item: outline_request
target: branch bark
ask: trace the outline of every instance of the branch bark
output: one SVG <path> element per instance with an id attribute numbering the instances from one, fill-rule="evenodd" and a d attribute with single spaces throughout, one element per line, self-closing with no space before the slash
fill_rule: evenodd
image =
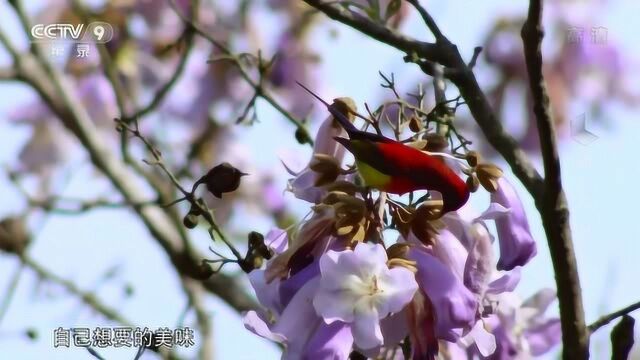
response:
<path id="1" fill-rule="evenodd" d="M 628 314 L 639 309 L 640 309 L 640 301 L 626 307 L 609 314 L 603 316 L 588 326 L 590 333 L 594 333 L 596 331 L 600 328 L 608 324 L 617 318 Z"/>
<path id="2" fill-rule="evenodd" d="M 92 163 L 108 178 L 116 189 L 120 192 L 127 203 L 142 203 L 146 201 L 143 189 L 138 185 L 135 175 L 122 162 L 118 160 L 104 142 L 102 136 L 90 118 L 84 105 L 78 102 L 65 77 L 47 61 L 42 52 L 21 53 L 0 28 L 0 44 L 4 45 L 13 58 L 17 79 L 24 82 L 32 87 L 88 152 Z M 186 247 L 168 215 L 157 205 L 133 207 L 133 209 L 153 237 L 163 249 L 178 272 L 195 279 L 204 280 L 203 285 L 208 291 L 217 295 L 238 311 L 243 311 L 259 307 L 254 299 L 246 293 L 242 285 L 232 277 L 221 273 L 211 276 L 211 268 L 201 266 L 204 256 Z"/>
<path id="3" fill-rule="evenodd" d="M 542 0 L 530 0 L 528 16 L 522 28 L 522 36 L 530 87 L 533 99 L 533 109 L 537 122 L 545 174 L 543 196 L 534 198 L 536 205 L 541 215 L 547 239 L 555 274 L 560 308 L 564 350 L 563 359 L 587 359 L 589 355 L 589 332 L 585 323 L 580 282 L 570 229 L 568 204 L 562 186 L 560 162 L 557 148 L 554 124 L 549 111 L 549 100 L 542 70 L 542 58 L 541 45 L 544 34 L 542 23 Z"/>
<path id="4" fill-rule="evenodd" d="M 506 132 L 478 83 L 469 65 L 465 63 L 455 45 L 442 35 L 428 12 L 418 2 L 410 1 L 418 10 L 436 37 L 436 44 L 424 43 L 399 34 L 352 11 L 322 0 L 303 0 L 308 4 L 321 11 L 331 18 L 347 25 L 373 38 L 407 53 L 405 60 L 419 65 L 426 74 L 433 75 L 434 62 L 446 66 L 444 74 L 456 85 L 487 140 L 505 159 L 515 174 L 535 200 L 543 221 L 555 271 L 561 310 L 565 359 L 580 359 L 588 357 L 588 333 L 585 325 L 579 280 L 570 232 L 568 207 L 561 183 L 559 161 L 556 147 L 555 132 L 547 110 L 548 102 L 542 79 L 539 45 L 542 29 L 538 27 L 541 14 L 540 1 L 532 1 L 531 18 L 524 32 L 534 31 L 533 54 L 528 56 L 534 69 L 530 70 L 532 89 L 539 100 L 535 110 L 540 128 L 546 179 L 542 178 L 516 140 Z"/>
<path id="5" fill-rule="evenodd" d="M 406 53 L 405 60 L 419 65 L 425 73 L 431 76 L 434 62 L 445 66 L 444 73 L 457 87 L 488 142 L 500 153 L 510 166 L 513 172 L 532 195 L 536 197 L 542 193 L 542 178 L 524 152 L 518 145 L 515 139 L 507 133 L 492 108 L 486 96 L 481 89 L 472 71 L 462 58 L 456 47 L 443 35 L 437 43 L 428 43 L 416 40 L 389 29 L 359 14 L 332 3 L 321 0 L 303 0 L 309 5 L 321 11 L 331 18 L 355 29 L 370 37 L 393 47 Z"/>

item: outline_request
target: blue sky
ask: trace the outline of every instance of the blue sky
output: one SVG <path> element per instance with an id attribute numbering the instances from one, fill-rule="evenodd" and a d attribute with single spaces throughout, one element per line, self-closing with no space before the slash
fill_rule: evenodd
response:
<path id="1" fill-rule="evenodd" d="M 605 126 L 590 125 L 600 138 L 587 146 L 568 140 L 561 147 L 563 178 L 571 210 L 571 221 L 582 282 L 587 320 L 592 321 L 600 314 L 640 300 L 640 289 L 637 278 L 637 263 L 640 252 L 640 228 L 635 225 L 636 206 L 640 200 L 637 188 L 640 171 L 635 150 L 640 129 L 636 110 L 613 105 L 607 109 Z M 103 300 L 137 323 L 154 328 L 161 326 L 174 327 L 185 305 L 180 287 L 162 250 L 149 238 L 144 227 L 127 212 L 99 210 L 77 217 L 51 217 L 44 223 L 30 254 L 54 272 L 71 279 L 86 289 L 91 289 L 103 273 L 115 265 L 121 265 L 121 270 L 114 280 L 100 286 L 98 293 Z M 78 300 L 67 296 L 57 287 L 41 283 L 38 298 L 32 299 L 38 281 L 32 271 L 25 270 L 9 312 L 0 324 L 0 354 L 22 359 L 40 359 L 44 355 L 50 359 L 86 359 L 89 355 L 82 349 L 54 350 L 51 341 L 52 331 L 59 326 L 108 326 L 107 322 L 94 314 Z M 380 93 L 378 71 L 395 72 L 398 81 L 410 83 L 423 76 L 414 68 L 403 63 L 400 53 L 386 46 L 364 38 L 341 25 L 327 22 L 313 33 L 313 46 L 322 56 L 323 96 L 349 95 L 359 104 L 378 101 Z M 526 2 L 457 0 L 450 2 L 433 2 L 432 13 L 450 39 L 469 57 L 490 23 L 476 20 L 523 11 Z M 208 303 L 214 326 L 216 356 L 221 359 L 277 359 L 279 352 L 275 347 L 245 331 L 238 316 L 218 300 L 211 298 Z M 281 155 L 293 151 L 308 154 L 309 150 L 296 144 L 290 137 L 291 127 L 263 102 L 259 104 L 260 122 L 250 129 L 242 128 L 250 155 L 262 169 L 278 169 Z M 530 219 L 533 233 L 539 244 L 539 255 L 523 270 L 523 279 L 517 291 L 526 297 L 542 287 L 554 287 L 553 274 L 543 231 L 531 198 L 519 186 Z M 18 147 L 30 136 L 24 128 L 17 129 L 6 122 L 5 114 L 16 104 L 28 101 L 30 94 L 23 86 L 0 84 L 0 165 L 15 163 Z M 608 28 L 610 41 L 615 41 L 640 60 L 638 49 L 631 48 L 636 44 L 633 14 L 640 12 L 640 4 L 629 1 L 611 1 L 611 6 L 601 18 L 601 25 Z M 87 166 L 77 169 L 64 188 L 67 196 L 90 195 L 104 185 L 100 183 L 87 187 L 87 179 L 92 179 L 92 170 Z M 0 217 L 18 211 L 24 205 L 7 180 L 0 176 Z M 0 290 L 3 294 L 17 265 L 17 260 L 0 254 L 0 284 Z M 426 31 L 418 19 L 412 18 L 403 29 L 420 38 Z M 132 359 L 134 352 L 109 349 L 101 352 L 109 359 Z M 30 342 L 20 334 L 27 327 L 35 327 L 41 336 L 37 342 Z M 7 21 L 4 3 L 0 8 L 0 24 L 13 34 L 16 27 Z M 606 346 L 608 331 L 594 337 L 594 347 Z M 132 298 L 124 299 L 123 288 L 129 282 L 137 290 Z M 287 200 L 303 215 L 306 205 L 289 196 Z M 255 222 L 255 230 L 266 232 L 268 228 L 264 222 Z M 197 236 L 200 244 L 208 242 L 203 233 Z M 263 26 L 276 26 L 274 21 L 266 19 Z M 0 52 L 0 63 L 6 63 L 7 57 Z M 338 36 L 332 37 L 329 30 L 337 30 Z M 284 173 L 279 182 L 284 189 Z M 194 321 L 190 314 L 186 323 Z"/>

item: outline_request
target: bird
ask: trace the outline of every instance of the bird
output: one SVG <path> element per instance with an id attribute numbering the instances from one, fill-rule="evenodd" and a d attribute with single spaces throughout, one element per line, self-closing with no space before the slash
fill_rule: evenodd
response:
<path id="1" fill-rule="evenodd" d="M 344 113 L 337 108 L 336 103 L 332 104 L 328 103 L 304 85 L 298 82 L 301 87 L 326 106 L 333 117 L 346 131 L 348 138 L 334 137 L 335 140 L 353 154 L 357 169 L 366 186 L 388 193 L 401 195 L 418 190 L 438 191 L 442 197 L 442 214 L 459 209 L 468 201 L 470 194 L 467 184 L 449 167 L 439 158 L 402 143 L 379 134 L 375 134 L 357 129 Z"/>

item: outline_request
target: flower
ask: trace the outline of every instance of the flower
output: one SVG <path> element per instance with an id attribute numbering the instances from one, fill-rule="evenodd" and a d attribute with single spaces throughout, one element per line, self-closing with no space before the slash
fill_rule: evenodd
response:
<path id="1" fill-rule="evenodd" d="M 386 264 L 387 256 L 384 248 L 381 244 L 359 243 L 354 250 L 345 250 L 340 252 L 329 251 L 320 258 L 320 282 L 318 292 L 313 301 L 316 312 L 322 316 L 328 325 L 338 321 L 350 324 L 355 344 L 362 349 L 370 349 L 383 345 L 383 339 L 380 325 L 380 321 L 391 314 L 401 311 L 411 300 L 418 287 L 412 272 L 404 267 L 396 267 L 389 269 Z"/>
<path id="2" fill-rule="evenodd" d="M 491 194 L 491 204 L 489 208 L 480 218 L 483 219 L 495 219 L 496 227 L 500 248 L 500 256 L 497 266 L 497 270 L 511 270 L 517 266 L 523 266 L 537 254 L 537 249 L 535 241 L 531 234 L 525 211 L 516 191 L 510 183 L 503 177 L 498 180 L 499 186 L 497 191 Z"/>
<path id="3" fill-rule="evenodd" d="M 327 192 L 326 190 L 316 184 L 318 180 L 322 175 L 311 169 L 311 166 L 314 162 L 314 156 L 310 162 L 302 171 L 297 173 L 287 168 L 288 172 L 295 177 L 289 180 L 287 190 L 293 193 L 295 197 L 313 203 L 319 203 Z M 344 135 L 344 131 L 340 125 L 334 120 L 332 116 L 328 116 L 321 125 L 316 135 L 313 153 L 314 155 L 326 155 L 334 159 L 337 164 L 340 165 L 345 154 L 345 148 L 333 139 L 335 138 Z"/>

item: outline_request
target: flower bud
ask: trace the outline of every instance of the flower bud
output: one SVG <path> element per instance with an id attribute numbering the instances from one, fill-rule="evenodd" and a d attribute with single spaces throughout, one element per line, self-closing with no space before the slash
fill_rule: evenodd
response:
<path id="1" fill-rule="evenodd" d="M 224 163 L 218 165 L 211 169 L 208 173 L 198 180 L 196 184 L 204 183 L 209 191 L 216 197 L 221 198 L 223 193 L 232 192 L 239 188 L 241 177 L 249 174 L 247 174 L 242 172 L 225 161 Z"/>

